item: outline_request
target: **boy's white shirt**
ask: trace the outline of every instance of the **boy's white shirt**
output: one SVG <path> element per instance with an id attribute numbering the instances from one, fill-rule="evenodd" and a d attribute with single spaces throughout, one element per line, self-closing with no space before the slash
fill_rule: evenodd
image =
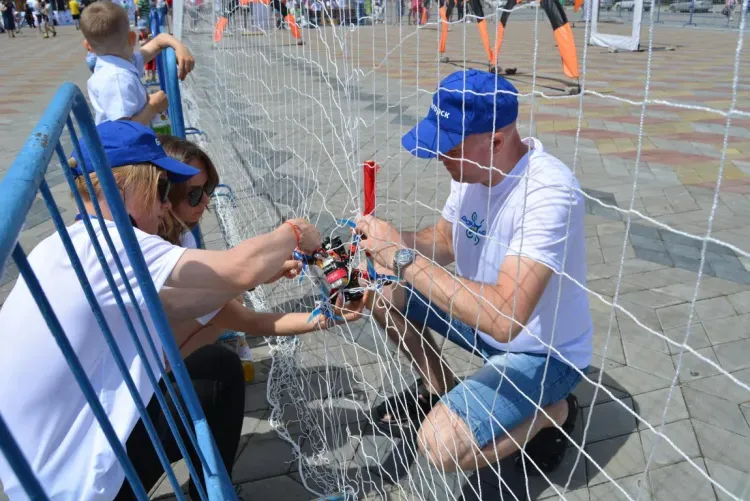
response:
<path id="1" fill-rule="evenodd" d="M 144 75 L 144 58 L 137 50 L 130 61 L 117 56 L 108 55 L 98 56 L 94 72 L 87 82 L 87 86 L 91 105 L 95 112 L 95 121 L 97 125 L 106 121 L 113 121 L 134 116 L 141 112 L 148 103 L 148 97 L 146 89 L 141 80 Z"/>

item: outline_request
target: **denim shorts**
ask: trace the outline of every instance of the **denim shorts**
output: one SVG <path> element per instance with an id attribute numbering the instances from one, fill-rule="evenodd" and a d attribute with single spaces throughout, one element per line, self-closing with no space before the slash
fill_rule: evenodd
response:
<path id="1" fill-rule="evenodd" d="M 486 364 L 442 397 L 441 401 L 468 424 L 480 449 L 495 442 L 533 416 L 535 409 L 547 406 L 563 399 L 573 390 L 581 378 L 579 370 L 559 360 L 544 354 L 519 353 L 507 352 L 496 348 L 483 341 L 473 328 L 455 319 L 431 305 L 428 299 L 407 285 L 405 309 L 402 313 L 413 323 L 426 326 L 468 351 L 482 357 Z M 580 371 L 586 374 L 587 368 Z"/>

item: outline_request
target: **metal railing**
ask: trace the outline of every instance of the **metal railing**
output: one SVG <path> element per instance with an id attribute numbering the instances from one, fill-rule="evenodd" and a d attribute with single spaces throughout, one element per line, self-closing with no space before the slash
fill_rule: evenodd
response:
<path id="1" fill-rule="evenodd" d="M 50 162 L 57 157 L 80 214 L 85 214 L 85 208 L 67 161 L 71 152 L 65 152 L 60 139 L 67 130 L 77 157 L 82 159 L 76 128 L 87 150 L 135 277 L 134 283 L 129 283 L 117 250 L 105 224 L 99 227 L 116 266 L 114 271 L 108 265 L 101 242 L 94 231 L 90 217 L 81 218 L 118 307 L 159 403 L 202 499 L 211 501 L 237 499 L 232 484 L 217 449 L 163 309 L 96 130 L 92 115 L 80 88 L 68 82 L 60 88 L 0 184 L 0 270 L 4 270 L 11 256 L 65 359 L 138 499 L 149 498 L 94 389 L 18 240 L 31 205 L 39 194 L 43 198 L 84 293 L 139 413 L 177 498 L 184 499 L 182 491 L 142 400 L 87 277 L 50 188 L 45 179 Z M 13 432 L 0 416 L 0 450 L 31 499 L 48 499 L 43 488 L 13 437 Z M 182 399 L 171 384 L 165 385 L 178 414 L 176 419 L 169 410 L 165 396 L 159 388 L 156 369 L 164 381 L 170 380 L 152 337 L 154 330 L 159 337 Z M 140 290 L 155 328 L 149 331 L 142 309 L 136 308 L 138 323 L 145 333 L 146 347 L 142 344 L 125 306 L 126 302 L 137 304 L 133 291 L 137 286 Z M 204 483 L 200 479 L 188 453 L 188 447 L 193 447 L 203 469 Z M 84 180 L 91 194 L 93 190 L 88 169 L 81 165 Z M 124 280 L 126 299 L 115 284 L 117 273 Z M 91 199 L 97 218 L 103 219 L 100 205 L 92 194 Z M 146 351 L 155 358 L 157 367 L 150 367 Z M 167 68 L 174 67 L 171 63 L 174 54 L 167 53 Z M 183 441 L 177 418 L 188 438 L 187 443 Z"/>

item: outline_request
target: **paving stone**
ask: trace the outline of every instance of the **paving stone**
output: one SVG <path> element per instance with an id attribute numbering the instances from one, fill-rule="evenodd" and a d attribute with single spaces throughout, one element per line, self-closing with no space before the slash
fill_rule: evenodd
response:
<path id="1" fill-rule="evenodd" d="M 669 355 L 648 349 L 636 344 L 624 342 L 623 345 L 627 362 L 627 365 L 666 379 L 670 379 L 674 376 L 675 370 Z"/>
<path id="2" fill-rule="evenodd" d="M 750 337 L 750 314 L 736 316 L 709 321 L 704 321 L 703 323 L 707 335 L 713 345 L 716 345 L 743 339 Z"/>
<path id="3" fill-rule="evenodd" d="M 285 474 L 289 472 L 293 461 L 292 448 L 291 444 L 279 438 L 274 437 L 261 440 L 251 440 L 236 460 L 232 474 L 233 481 L 238 483 L 252 481 Z"/>
<path id="4" fill-rule="evenodd" d="M 262 501 L 275 499 L 287 501 L 308 501 L 313 498 L 312 494 L 300 484 L 289 477 L 283 476 L 276 476 L 278 477 L 268 478 L 252 482 L 241 484 L 243 499 L 250 501 Z"/>
<path id="5" fill-rule="evenodd" d="M 245 413 L 250 412 L 268 409 L 269 405 L 266 399 L 266 390 L 265 385 L 247 385 L 245 391 Z"/>
<path id="6" fill-rule="evenodd" d="M 592 371 L 587 375 L 592 382 L 582 379 L 573 391 L 579 402 L 579 406 L 583 408 L 588 407 L 592 404 L 597 386 L 599 389 L 596 393 L 596 400 L 597 404 L 608 402 L 614 399 L 620 400 L 628 396 L 628 394 L 620 390 L 612 388 L 611 384 L 616 384 L 610 378 L 606 371 L 603 375 L 602 385 L 598 387 L 598 380 L 599 374 Z M 609 380 L 610 385 L 606 385 Z"/>
<path id="7" fill-rule="evenodd" d="M 679 378 L 680 382 L 684 382 L 716 375 L 722 371 L 702 360 L 705 359 L 709 360 L 717 366 L 721 367 L 717 358 L 712 348 L 705 348 L 694 351 L 704 359 L 686 350 L 682 354 L 682 358 L 680 362 L 679 357 L 679 353 L 671 356 L 676 369 L 678 368 L 679 361 Z"/>
<path id="8" fill-rule="evenodd" d="M 750 338 L 740 340 L 715 346 L 714 351 L 721 367 L 730 372 L 750 367 Z"/>
<path id="9" fill-rule="evenodd" d="M 623 343 L 630 343 L 655 351 L 662 353 L 670 353 L 663 335 L 655 334 L 637 324 L 632 320 L 624 318 L 617 318 L 618 326 Z"/>
<path id="10" fill-rule="evenodd" d="M 744 472 L 750 473 L 750 464 L 747 460 L 747 451 L 750 450 L 750 439 L 743 436 L 735 434 L 723 429 L 697 420 L 691 420 L 695 431 L 702 454 L 705 458 L 709 458 Z"/>
<path id="11" fill-rule="evenodd" d="M 732 305 L 726 297 L 718 297 L 716 298 L 708 299 L 696 301 L 695 306 L 695 310 L 699 318 L 704 324 L 708 321 L 722 318 L 735 316 L 736 312 Z"/>
<path id="12" fill-rule="evenodd" d="M 689 382 L 684 386 L 707 394 L 718 396 L 723 399 L 738 404 L 750 401 L 750 390 L 745 389 L 742 385 L 734 381 L 727 375 L 722 374 Z M 750 386 L 750 369 L 745 369 L 730 374 L 746 386 Z"/>
<path id="13" fill-rule="evenodd" d="M 680 387 L 678 386 L 671 389 L 671 397 L 670 394 L 670 388 L 666 388 L 647 393 L 640 394 L 633 397 L 635 410 L 643 421 L 656 428 L 660 425 L 663 418 L 665 423 L 669 423 L 688 418 L 689 414 Z M 648 429 L 648 426 L 640 420 L 638 420 L 638 428 L 642 430 Z M 666 414 L 663 413 L 666 406 L 667 408 Z"/>
<path id="14" fill-rule="evenodd" d="M 644 453 L 644 458 L 649 466 L 649 471 L 669 465 L 685 461 L 686 457 L 692 459 L 700 456 L 700 451 L 690 419 L 668 423 L 663 426 L 654 426 L 655 431 L 647 430 L 640 432 Z M 667 437 L 674 445 L 669 443 L 666 439 Z"/>
<path id="15" fill-rule="evenodd" d="M 643 306 L 653 308 L 658 308 L 683 303 L 683 300 L 675 296 L 657 291 L 651 290 L 644 290 L 642 291 L 632 292 L 620 295 L 622 300 L 634 303 Z"/>
<path id="16" fill-rule="evenodd" d="M 609 481 L 604 473 L 614 480 L 644 472 L 645 463 L 643 456 L 643 450 L 638 434 L 631 434 L 602 441 L 587 445 L 586 449 L 592 459 L 587 461 L 587 469 L 590 487 Z"/>
<path id="17" fill-rule="evenodd" d="M 610 370 L 606 373 L 612 381 L 604 383 L 613 388 L 626 392 L 632 396 L 657 390 L 669 387 L 672 381 L 641 371 L 632 367 L 625 366 Z"/>
<path id="18" fill-rule="evenodd" d="M 662 328 L 666 330 L 677 327 L 682 327 L 687 325 L 691 309 L 691 304 L 685 303 L 657 309 L 656 313 L 661 323 Z M 697 316 L 693 312 L 691 323 L 697 323 L 698 321 Z"/>
<path id="19" fill-rule="evenodd" d="M 664 335 L 669 339 L 677 344 L 666 342 L 667 349 L 670 354 L 676 354 L 683 350 L 689 351 L 681 346 L 685 343 L 685 338 L 687 334 L 687 346 L 697 350 L 711 346 L 711 342 L 706 334 L 703 324 L 691 324 L 689 332 L 687 332 L 687 326 L 679 327 L 664 331 Z"/>
<path id="20" fill-rule="evenodd" d="M 631 412 L 633 409 L 633 400 L 629 396 L 624 398 L 607 402 L 601 403 L 583 410 L 583 417 L 584 423 L 588 423 L 588 430 L 585 437 L 587 445 L 606 439 L 632 433 L 636 428 L 636 420 Z"/>
<path id="21" fill-rule="evenodd" d="M 714 490 L 719 501 L 725 501 L 732 500 L 736 498 L 742 498 L 748 491 L 748 485 L 750 481 L 750 477 L 745 473 L 711 459 L 706 458 L 704 461 L 709 473 L 710 477 L 730 494 L 725 493 L 718 487 L 714 485 Z"/>
<path id="22" fill-rule="evenodd" d="M 686 461 L 654 470 L 648 471 L 652 493 L 652 500 L 657 501 L 672 501 L 680 499 L 689 499 L 697 501 L 712 501 L 716 499 L 711 482 L 706 477 L 707 473 L 702 458 L 693 460 L 694 466 Z"/>
<path id="23" fill-rule="evenodd" d="M 727 298 L 730 302 L 738 314 L 743 315 L 741 314 L 750 313 L 750 291 L 745 291 L 729 295 Z"/>
<path id="24" fill-rule="evenodd" d="M 644 501 L 651 501 L 652 498 L 649 484 L 646 475 L 640 474 L 618 479 L 614 482 L 609 482 L 589 487 L 590 501 L 630 501 L 638 499 Z"/>

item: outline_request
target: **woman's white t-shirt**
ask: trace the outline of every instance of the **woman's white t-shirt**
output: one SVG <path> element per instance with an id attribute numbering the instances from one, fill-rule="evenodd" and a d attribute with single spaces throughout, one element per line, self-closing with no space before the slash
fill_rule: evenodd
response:
<path id="1" fill-rule="evenodd" d="M 124 482 L 124 473 L 23 279 L 19 278 L 0 311 L 0 363 L 4 376 L 0 381 L 0 413 L 50 499 L 77 501 L 113 499 Z M 59 235 L 55 233 L 41 242 L 29 255 L 28 259 L 59 321 L 120 440 L 123 445 L 140 417 L 72 267 Z M 119 311 L 84 225 L 79 220 L 68 228 L 71 239 L 111 332 L 118 345 L 143 402 L 149 403 L 153 390 L 124 320 Z M 156 367 L 136 314 L 137 308 L 143 312 L 159 357 L 163 359 L 161 339 L 156 334 L 142 294 L 114 222 L 105 222 L 134 293 L 137 304 L 130 302 L 120 273 L 113 273 L 126 307 L 145 348 L 151 367 Z M 153 235 L 134 230 L 156 289 L 160 290 L 185 250 Z M 28 498 L 4 457 L 0 454 L 0 475 L 6 494 L 14 501 Z M 92 219 L 92 223 L 110 268 L 116 270 L 113 257 L 101 235 L 100 221 Z"/>
<path id="2" fill-rule="evenodd" d="M 192 232 L 186 229 L 180 236 L 180 245 L 185 248 L 192 249 L 198 248 L 196 240 Z M 216 316 L 220 310 L 216 310 L 196 319 L 201 325 L 205 325 L 212 319 Z"/>

